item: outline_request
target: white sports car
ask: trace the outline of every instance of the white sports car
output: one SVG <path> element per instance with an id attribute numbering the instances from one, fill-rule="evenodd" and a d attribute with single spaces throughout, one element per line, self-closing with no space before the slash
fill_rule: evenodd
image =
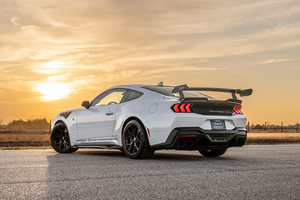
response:
<path id="1" fill-rule="evenodd" d="M 247 137 L 246 122 L 246 117 L 241 110 L 241 100 L 237 99 L 236 94 L 243 96 L 247 96 L 252 94 L 252 89 L 243 90 L 237 89 L 211 88 L 193 88 L 186 85 L 176 86 L 165 86 L 161 83 L 157 85 L 123 85 L 113 87 L 103 92 L 90 102 L 86 101 L 82 102 L 83 108 L 65 111 L 60 113 L 54 118 L 51 133 L 51 144 L 56 151 L 60 153 L 69 153 L 74 152 L 79 148 L 98 148 L 121 149 L 129 158 L 147 158 L 153 155 L 154 151 L 162 149 L 193 150 L 198 150 L 202 155 L 210 157 L 219 156 L 225 153 L 228 147 L 244 146 Z M 232 94 L 232 98 L 225 100 L 218 100 L 197 91 L 204 91 L 227 92 Z"/>

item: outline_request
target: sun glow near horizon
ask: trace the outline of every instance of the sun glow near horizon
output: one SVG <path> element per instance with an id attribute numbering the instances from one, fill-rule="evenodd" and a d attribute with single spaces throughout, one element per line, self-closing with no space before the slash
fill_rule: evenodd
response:
<path id="1" fill-rule="evenodd" d="M 45 101 L 60 100 L 58 99 L 66 98 L 70 93 L 72 91 L 69 85 L 70 84 L 65 83 L 55 82 L 50 82 L 48 83 L 38 83 L 36 90 L 37 91 L 41 93 L 43 95 L 42 98 Z"/>
<path id="2" fill-rule="evenodd" d="M 179 85 L 186 84 L 191 87 L 218 87 L 242 89 L 253 88 L 254 92 L 252 96 L 243 99 L 243 110 L 251 123 L 299 123 L 300 106 L 287 106 L 297 105 L 300 99 L 300 83 L 300 61 L 299 57 L 300 51 L 300 9 L 299 2 L 293 0 L 229 1 L 190 1 L 187 5 L 186 1 L 114 1 L 90 1 L 78 0 L 76 4 L 65 1 L 11 0 L 1 1 L 0 29 L 1 33 L 0 62 L 0 118 L 6 123 L 18 118 L 53 118 L 59 111 L 80 106 L 78 102 L 90 99 L 111 86 L 131 84 L 156 84 L 162 81 L 169 85 Z"/>

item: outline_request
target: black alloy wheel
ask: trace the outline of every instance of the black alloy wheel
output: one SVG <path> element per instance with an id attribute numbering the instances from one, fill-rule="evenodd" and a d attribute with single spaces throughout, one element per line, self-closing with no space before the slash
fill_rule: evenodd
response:
<path id="1" fill-rule="evenodd" d="M 51 133 L 51 144 L 54 150 L 60 153 L 70 153 L 74 152 L 78 150 L 78 148 L 71 148 L 69 134 L 68 130 L 66 126 L 63 122 L 58 122 L 54 127 Z"/>
<path id="2" fill-rule="evenodd" d="M 203 151 L 199 151 L 203 156 L 210 157 L 217 157 L 223 155 L 227 150 L 227 148 L 222 148 L 224 149 L 216 149 Z"/>
<path id="3" fill-rule="evenodd" d="M 131 120 L 126 124 L 122 134 L 122 142 L 124 153 L 130 158 L 148 158 L 152 156 L 154 152 L 154 150 L 150 148 L 147 135 L 146 134 L 144 127 L 136 120 Z"/>

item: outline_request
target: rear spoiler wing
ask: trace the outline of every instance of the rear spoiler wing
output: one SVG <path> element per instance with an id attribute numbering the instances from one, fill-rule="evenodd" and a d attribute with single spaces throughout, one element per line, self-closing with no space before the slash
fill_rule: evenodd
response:
<path id="1" fill-rule="evenodd" d="M 178 99 L 182 102 L 183 101 L 185 97 L 184 96 L 183 91 L 206 91 L 223 92 L 227 92 L 232 94 L 232 98 L 236 100 L 237 99 L 236 94 L 238 94 L 242 97 L 245 96 L 249 96 L 252 94 L 253 90 L 251 89 L 247 89 L 243 90 L 239 89 L 233 89 L 219 88 L 215 88 L 197 87 L 189 87 L 185 84 L 186 85 L 180 85 L 175 87 L 172 91 L 172 93 L 174 93 L 179 92 L 180 96 L 180 99 Z"/>

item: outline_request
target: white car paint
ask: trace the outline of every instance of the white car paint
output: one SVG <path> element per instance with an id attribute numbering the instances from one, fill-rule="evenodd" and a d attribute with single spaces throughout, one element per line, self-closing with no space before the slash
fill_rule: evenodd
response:
<path id="1" fill-rule="evenodd" d="M 119 88 L 131 89 L 143 93 L 143 95 L 136 99 L 124 103 L 101 106 L 92 106 L 88 109 L 82 108 L 64 111 L 65 112 L 72 112 L 67 118 L 63 117 L 60 113 L 54 118 L 52 128 L 57 122 L 62 121 L 65 123 L 69 131 L 71 146 L 78 147 L 107 147 L 122 148 L 122 129 L 126 120 L 132 117 L 138 118 L 142 123 L 146 130 L 150 130 L 150 135 L 147 134 L 150 146 L 160 144 L 165 142 L 173 129 L 180 127 L 198 127 L 204 130 L 212 130 L 210 120 L 215 120 L 217 119 L 224 120 L 226 125 L 226 130 L 232 130 L 236 128 L 244 128 L 246 124 L 246 116 L 243 114 L 234 114 L 231 116 L 204 115 L 193 113 L 176 113 L 170 108 L 175 104 L 180 102 L 178 98 L 166 96 L 143 88 L 142 87 L 147 85 L 123 85 L 110 88 L 104 92 L 114 89 Z M 105 115 L 110 112 L 114 114 L 111 115 Z"/>

